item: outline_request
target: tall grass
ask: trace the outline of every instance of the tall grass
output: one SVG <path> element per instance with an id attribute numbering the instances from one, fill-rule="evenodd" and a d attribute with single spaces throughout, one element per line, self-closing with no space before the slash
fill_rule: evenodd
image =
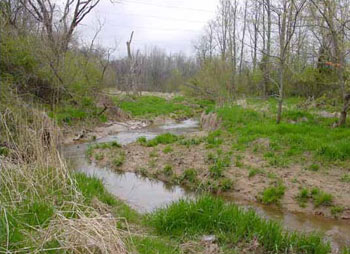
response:
<path id="1" fill-rule="evenodd" d="M 107 215 L 102 215 L 90 205 L 84 202 L 84 197 L 77 187 L 76 181 L 67 168 L 57 149 L 59 134 L 58 128 L 53 124 L 47 116 L 40 111 L 23 106 L 23 102 L 13 98 L 12 102 L 4 101 L 6 106 L 0 107 L 0 130 L 1 138 L 0 146 L 6 147 L 8 152 L 0 157 L 0 252 L 9 253 L 21 252 L 30 253 L 54 252 L 65 253 L 87 253 L 91 252 L 110 253 L 125 253 L 125 248 L 118 231 L 115 226 L 116 220 Z"/>
<path id="2" fill-rule="evenodd" d="M 314 234 L 290 233 L 283 230 L 281 225 L 275 222 L 261 218 L 252 210 L 244 210 L 233 204 L 223 202 L 223 200 L 208 196 L 204 196 L 196 200 L 182 200 L 162 209 L 157 210 L 148 217 L 149 223 L 155 227 L 158 233 L 180 237 L 197 236 L 205 234 L 216 234 L 222 242 L 227 243 L 248 242 L 256 239 L 267 253 L 286 253 L 323 254 L 330 253 L 331 249 L 329 243 L 324 243 L 319 235 Z"/>

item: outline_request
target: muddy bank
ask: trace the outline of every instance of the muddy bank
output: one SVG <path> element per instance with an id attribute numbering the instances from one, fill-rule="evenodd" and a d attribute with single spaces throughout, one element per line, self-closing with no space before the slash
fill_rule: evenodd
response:
<path id="1" fill-rule="evenodd" d="M 260 156 L 251 152 L 240 152 L 232 151 L 229 144 L 223 144 L 215 148 L 210 148 L 207 143 L 203 141 L 207 133 L 192 133 L 181 141 L 168 145 L 160 144 L 154 147 L 149 147 L 136 143 L 129 144 L 117 149 L 124 151 L 124 162 L 119 164 L 113 163 L 117 152 L 113 149 L 96 149 L 91 157 L 98 165 L 110 167 L 120 171 L 138 173 L 145 176 L 157 179 L 173 184 L 181 184 L 193 190 L 208 190 L 215 193 L 225 193 L 225 196 L 248 201 L 258 202 L 261 197 L 261 193 L 267 188 L 282 182 L 285 187 L 285 193 L 278 204 L 273 205 L 289 211 L 333 218 L 338 218 L 350 223 L 350 184 L 340 181 L 343 172 L 336 168 L 323 172 L 314 172 L 305 170 L 305 166 L 296 164 L 286 168 L 272 167 Z M 317 188 L 333 196 L 332 204 L 326 204 L 317 206 L 308 198 L 302 205 L 297 196 L 302 188 L 312 189 Z"/>

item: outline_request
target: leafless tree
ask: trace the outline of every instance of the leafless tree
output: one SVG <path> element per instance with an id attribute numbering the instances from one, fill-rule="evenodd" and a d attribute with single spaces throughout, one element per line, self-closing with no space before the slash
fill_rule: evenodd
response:
<path id="1" fill-rule="evenodd" d="M 56 2 L 52 0 L 20 0 L 27 10 L 43 27 L 46 35 L 52 46 L 56 52 L 66 52 L 73 35 L 73 33 L 76 28 L 91 10 L 96 7 L 100 0 L 66 0 L 62 11 Z"/>

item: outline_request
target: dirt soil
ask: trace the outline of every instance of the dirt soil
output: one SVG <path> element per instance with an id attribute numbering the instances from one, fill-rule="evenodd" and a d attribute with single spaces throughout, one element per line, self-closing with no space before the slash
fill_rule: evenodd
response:
<path id="1" fill-rule="evenodd" d="M 273 167 L 260 155 L 251 151 L 241 152 L 234 151 L 231 153 L 227 153 L 231 158 L 231 165 L 224 169 L 224 178 L 228 178 L 232 180 L 234 184 L 232 189 L 228 191 L 225 195 L 232 196 L 241 200 L 254 201 L 258 202 L 261 192 L 266 188 L 280 181 L 285 185 L 286 189 L 285 194 L 280 203 L 282 208 L 292 212 L 298 212 L 311 214 L 328 217 L 335 217 L 331 213 L 331 206 L 325 206 L 315 207 L 311 200 L 307 201 L 306 206 L 302 208 L 296 198 L 301 188 L 306 188 L 311 189 L 316 187 L 334 196 L 333 205 L 345 208 L 336 217 L 350 222 L 350 184 L 340 181 L 344 171 L 338 168 L 327 169 L 316 172 L 305 170 L 305 166 L 300 165 L 297 163 L 291 166 L 285 168 Z M 199 185 L 210 179 L 210 167 L 212 163 L 208 162 L 208 153 L 216 154 L 217 148 L 208 148 L 204 142 L 197 145 L 191 145 L 187 146 L 179 144 L 172 144 L 168 146 L 172 148 L 172 152 L 163 152 L 167 145 L 159 145 L 155 147 L 146 147 L 137 143 L 133 143 L 122 147 L 125 153 L 125 160 L 123 164 L 117 168 L 118 170 L 136 172 L 168 182 L 181 176 L 186 169 L 194 169 L 197 173 L 197 177 L 199 181 Z M 112 166 L 113 153 L 109 152 L 97 163 Z M 164 166 L 170 165 L 173 172 L 171 176 L 164 173 Z M 230 151 L 230 144 L 222 144 L 219 148 L 223 151 Z M 258 169 L 259 173 L 251 177 L 248 176 L 251 169 Z M 205 135 L 205 132 L 199 132 L 191 135 L 201 136 Z M 107 152 L 97 148 L 96 153 L 105 153 Z M 259 141 L 263 145 L 265 140 Z M 237 162 L 237 156 L 239 156 L 239 162 Z"/>

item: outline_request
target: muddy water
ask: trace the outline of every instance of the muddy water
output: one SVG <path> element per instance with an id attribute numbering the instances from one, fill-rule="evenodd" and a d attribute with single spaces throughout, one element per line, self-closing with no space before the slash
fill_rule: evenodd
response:
<path id="1" fill-rule="evenodd" d="M 127 144 L 136 141 L 138 137 L 144 136 L 149 139 L 163 133 L 169 132 L 180 135 L 193 132 L 198 131 L 198 122 L 190 119 L 179 123 L 169 123 L 161 126 L 151 127 L 140 130 L 131 130 L 108 136 L 91 143 L 87 143 L 76 145 L 71 145 L 64 148 L 64 156 L 71 160 L 77 170 L 96 177 L 103 180 L 105 186 L 108 191 L 126 202 L 132 207 L 141 212 L 148 212 L 182 198 L 193 198 L 196 194 L 185 191 L 182 187 L 177 186 L 169 186 L 162 182 L 148 179 L 129 172 L 125 173 L 120 173 L 112 171 L 107 168 L 101 168 L 93 163 L 89 163 L 85 157 L 85 151 L 90 144 L 103 142 L 116 141 L 122 144 Z M 288 212 L 269 206 L 265 206 L 254 203 L 249 203 L 239 200 L 228 199 L 244 207 L 252 208 L 263 217 L 272 219 L 281 222 L 286 229 L 307 232 L 317 231 L 323 233 L 326 239 L 330 241 L 335 251 L 341 247 L 346 246 L 350 246 L 350 224 L 343 221 L 339 221 L 316 216 Z"/>

